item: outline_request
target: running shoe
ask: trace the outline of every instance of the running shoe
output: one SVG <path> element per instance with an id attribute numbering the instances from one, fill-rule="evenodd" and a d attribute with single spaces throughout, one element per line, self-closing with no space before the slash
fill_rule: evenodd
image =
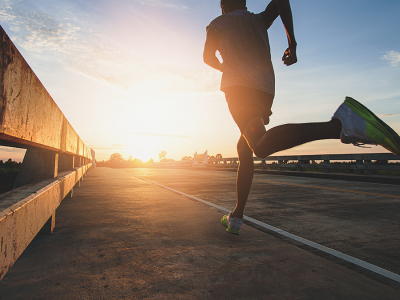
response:
<path id="1" fill-rule="evenodd" d="M 221 224 L 225 227 L 227 228 L 226 231 L 232 234 L 240 235 L 239 234 L 240 230 L 243 220 L 239 218 L 234 218 L 230 215 L 233 213 L 229 213 L 228 215 L 224 215 L 221 220 Z"/>
<path id="2" fill-rule="evenodd" d="M 339 107 L 331 119 L 337 118 L 342 122 L 341 142 L 347 144 L 352 144 L 356 146 L 361 146 L 366 144 L 375 145 L 379 145 L 391 152 L 397 155 L 400 155 L 400 136 L 390 127 L 367 108 L 363 105 L 354 99 L 347 96 L 343 104 Z"/>

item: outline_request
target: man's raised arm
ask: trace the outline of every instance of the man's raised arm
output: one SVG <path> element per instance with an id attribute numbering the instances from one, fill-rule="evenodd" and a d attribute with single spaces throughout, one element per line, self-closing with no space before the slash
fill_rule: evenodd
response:
<path id="1" fill-rule="evenodd" d="M 218 70 L 222 72 L 223 70 L 222 64 L 220 62 L 216 56 L 216 52 L 218 48 L 218 44 L 211 30 L 208 30 L 205 44 L 204 48 L 203 57 L 204 62 L 211 67 Z"/>
<path id="2" fill-rule="evenodd" d="M 296 51 L 297 45 L 294 34 L 293 24 L 293 20 L 291 8 L 289 0 L 272 0 L 269 4 L 266 9 L 263 13 L 264 19 L 268 29 L 279 15 L 285 28 L 288 40 L 288 44 L 289 46 L 286 50 L 282 58 L 283 63 L 288 66 L 293 64 L 297 62 L 297 58 Z"/>

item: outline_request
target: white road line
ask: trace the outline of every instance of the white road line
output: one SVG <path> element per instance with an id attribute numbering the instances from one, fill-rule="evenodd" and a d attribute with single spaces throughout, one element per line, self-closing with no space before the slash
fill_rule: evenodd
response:
<path id="1" fill-rule="evenodd" d="M 250 217 L 244 216 L 244 219 L 252 223 L 284 236 L 329 254 L 351 263 L 373 272 L 400 283 L 400 275 L 384 269 L 369 263 L 348 255 L 316 243 L 295 235 L 265 223 L 257 220 Z M 139 179 L 143 180 L 161 187 L 184 196 L 205 204 L 218 209 L 228 213 L 232 211 L 225 208 L 214 204 L 204 200 L 173 189 L 155 182 L 149 180 L 129 173 L 131 175 Z"/>

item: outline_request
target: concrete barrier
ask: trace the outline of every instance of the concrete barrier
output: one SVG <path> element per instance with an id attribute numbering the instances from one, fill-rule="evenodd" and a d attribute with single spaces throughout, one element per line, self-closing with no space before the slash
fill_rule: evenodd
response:
<path id="1" fill-rule="evenodd" d="M 2 279 L 11 267 L 48 220 L 50 215 L 50 232 L 55 227 L 55 211 L 61 202 L 71 191 L 91 166 L 91 163 L 73 171 L 60 173 L 55 179 L 49 179 L 29 184 L 4 194 L 0 195 L 0 276 Z"/>
<path id="2" fill-rule="evenodd" d="M 0 196 L 0 281 L 43 226 L 48 222 L 48 230 L 52 232 L 55 225 L 55 212 L 58 206 L 68 193 L 72 194 L 74 186 L 80 182 L 87 171 L 92 165 L 94 151 L 88 149 L 72 127 L 40 81 L 2 28 L 0 26 L 0 145 L 27 149 L 22 165 L 14 185 L 14 190 Z"/>
<path id="3" fill-rule="evenodd" d="M 7 146 L 25 147 L 26 148 L 30 146 L 78 156 L 91 159 L 90 151 L 84 144 L 35 74 L 24 59 L 2 28 L 0 26 L 0 37 L 1 41 L 0 52 L 0 144 Z"/>

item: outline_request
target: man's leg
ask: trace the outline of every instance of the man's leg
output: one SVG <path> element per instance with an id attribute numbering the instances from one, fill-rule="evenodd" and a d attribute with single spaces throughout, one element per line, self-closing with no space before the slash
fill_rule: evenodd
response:
<path id="1" fill-rule="evenodd" d="M 308 142 L 325 139 L 339 139 L 342 126 L 340 120 L 334 119 L 328 122 L 316 123 L 288 124 L 277 126 L 267 131 L 265 128 L 263 118 L 255 118 L 247 124 L 244 131 L 244 135 L 250 147 L 258 158 L 264 158 L 274 153 L 301 145 Z"/>
<path id="2" fill-rule="evenodd" d="M 236 206 L 232 213 L 232 217 L 237 218 L 243 218 L 243 214 L 252 183 L 254 171 L 253 151 L 249 146 L 254 145 L 255 154 L 260 157 L 266 157 L 273 153 L 300 145 L 307 142 L 323 139 L 335 139 L 340 137 L 341 124 L 339 120 L 335 119 L 329 122 L 321 123 L 289 124 L 278 126 L 266 131 L 265 128 L 263 118 L 257 118 L 250 121 L 245 130 L 246 140 L 243 134 L 240 138 L 237 145 L 237 149 L 239 161 L 239 166 L 237 174 L 236 186 L 237 194 L 237 201 Z"/>
<path id="3" fill-rule="evenodd" d="M 237 218 L 243 218 L 243 213 L 245 205 L 247 201 L 253 179 L 254 169 L 253 152 L 248 145 L 246 140 L 242 134 L 239 140 L 237 145 L 237 149 L 239 161 L 239 165 L 236 182 L 237 200 L 236 207 L 232 213 L 232 217 Z"/>

